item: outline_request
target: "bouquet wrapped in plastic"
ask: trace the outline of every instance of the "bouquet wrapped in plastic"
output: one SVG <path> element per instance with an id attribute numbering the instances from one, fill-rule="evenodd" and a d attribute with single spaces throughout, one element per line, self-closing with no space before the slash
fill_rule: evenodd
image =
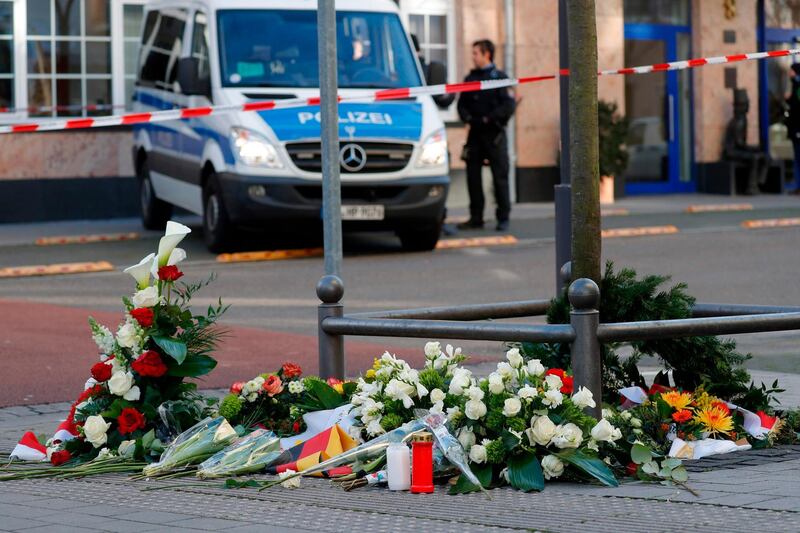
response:
<path id="1" fill-rule="evenodd" d="M 179 468 L 200 463 L 233 443 L 238 434 L 224 417 L 206 418 L 181 434 L 168 446 L 161 456 L 160 461 L 146 466 L 143 470 L 143 474 L 147 477 L 157 476 Z"/>
<path id="2" fill-rule="evenodd" d="M 280 438 L 271 431 L 259 429 L 237 441 L 231 445 L 215 454 L 200 464 L 196 476 L 201 479 L 214 478 L 249 474 L 259 472 L 281 455 Z"/>

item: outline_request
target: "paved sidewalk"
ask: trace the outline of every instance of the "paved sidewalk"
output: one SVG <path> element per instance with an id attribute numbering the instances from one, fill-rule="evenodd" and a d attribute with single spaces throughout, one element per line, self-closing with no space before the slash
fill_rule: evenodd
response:
<path id="1" fill-rule="evenodd" d="M 800 445 L 726 455 L 687 463 L 691 472 L 688 485 L 697 492 L 697 496 L 675 486 L 629 482 L 616 489 L 570 483 L 550 483 L 543 493 L 526 494 L 508 489 L 492 490 L 490 499 L 480 494 L 449 496 L 441 486 L 433 496 L 392 493 L 382 488 L 363 488 L 347 493 L 325 480 L 303 479 L 300 489 L 291 490 L 278 487 L 262 492 L 253 489 L 233 490 L 221 488 L 219 482 L 199 485 L 193 480 L 150 482 L 131 482 L 123 475 L 111 475 L 71 481 L 31 480 L 0 483 L 0 531 L 77 531 L 196 531 L 223 530 L 236 532 L 259 531 L 443 531 L 498 531 L 505 530 L 643 532 L 649 533 L 680 530 L 732 532 L 757 530 L 767 532 L 800 531 Z M 68 407 L 67 403 L 0 409 L 0 450 L 8 452 L 25 429 L 49 434 Z M 184 487 L 145 493 L 142 488 L 170 484 Z"/>

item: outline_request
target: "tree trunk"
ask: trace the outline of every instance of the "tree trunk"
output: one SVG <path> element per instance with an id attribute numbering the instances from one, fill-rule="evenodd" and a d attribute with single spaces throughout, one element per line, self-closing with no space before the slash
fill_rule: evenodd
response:
<path id="1" fill-rule="evenodd" d="M 568 0 L 567 4 L 569 55 L 569 115 L 570 169 L 572 189 L 572 279 L 589 278 L 599 284 L 601 275 L 601 234 L 599 192 L 599 164 L 597 86 L 598 80 L 596 19 L 595 14 L 595 0 Z"/>

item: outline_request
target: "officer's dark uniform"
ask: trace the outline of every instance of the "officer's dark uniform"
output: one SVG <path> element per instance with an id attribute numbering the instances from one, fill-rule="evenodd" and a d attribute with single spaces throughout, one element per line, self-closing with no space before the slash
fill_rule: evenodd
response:
<path id="1" fill-rule="evenodd" d="M 485 202 L 482 184 L 481 172 L 484 161 L 488 160 L 492 171 L 494 190 L 497 203 L 496 216 L 498 223 L 508 221 L 510 213 L 509 185 L 508 181 L 509 165 L 505 128 L 515 109 L 515 102 L 507 88 L 470 92 L 460 94 L 457 108 L 461 120 L 470 125 L 467 142 L 466 157 L 468 189 L 470 198 L 470 224 L 479 225 L 483 223 L 483 214 Z M 466 82 L 494 79 L 504 79 L 508 76 L 492 64 L 482 69 L 473 69 L 465 79 Z"/>

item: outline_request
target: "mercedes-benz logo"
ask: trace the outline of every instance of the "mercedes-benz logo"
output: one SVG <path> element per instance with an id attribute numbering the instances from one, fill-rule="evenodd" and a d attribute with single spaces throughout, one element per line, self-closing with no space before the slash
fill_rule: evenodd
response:
<path id="1" fill-rule="evenodd" d="M 365 167 L 367 160 L 367 155 L 364 149 L 359 144 L 349 143 L 342 147 L 339 154 L 340 164 L 342 168 L 350 172 L 358 172 Z"/>

